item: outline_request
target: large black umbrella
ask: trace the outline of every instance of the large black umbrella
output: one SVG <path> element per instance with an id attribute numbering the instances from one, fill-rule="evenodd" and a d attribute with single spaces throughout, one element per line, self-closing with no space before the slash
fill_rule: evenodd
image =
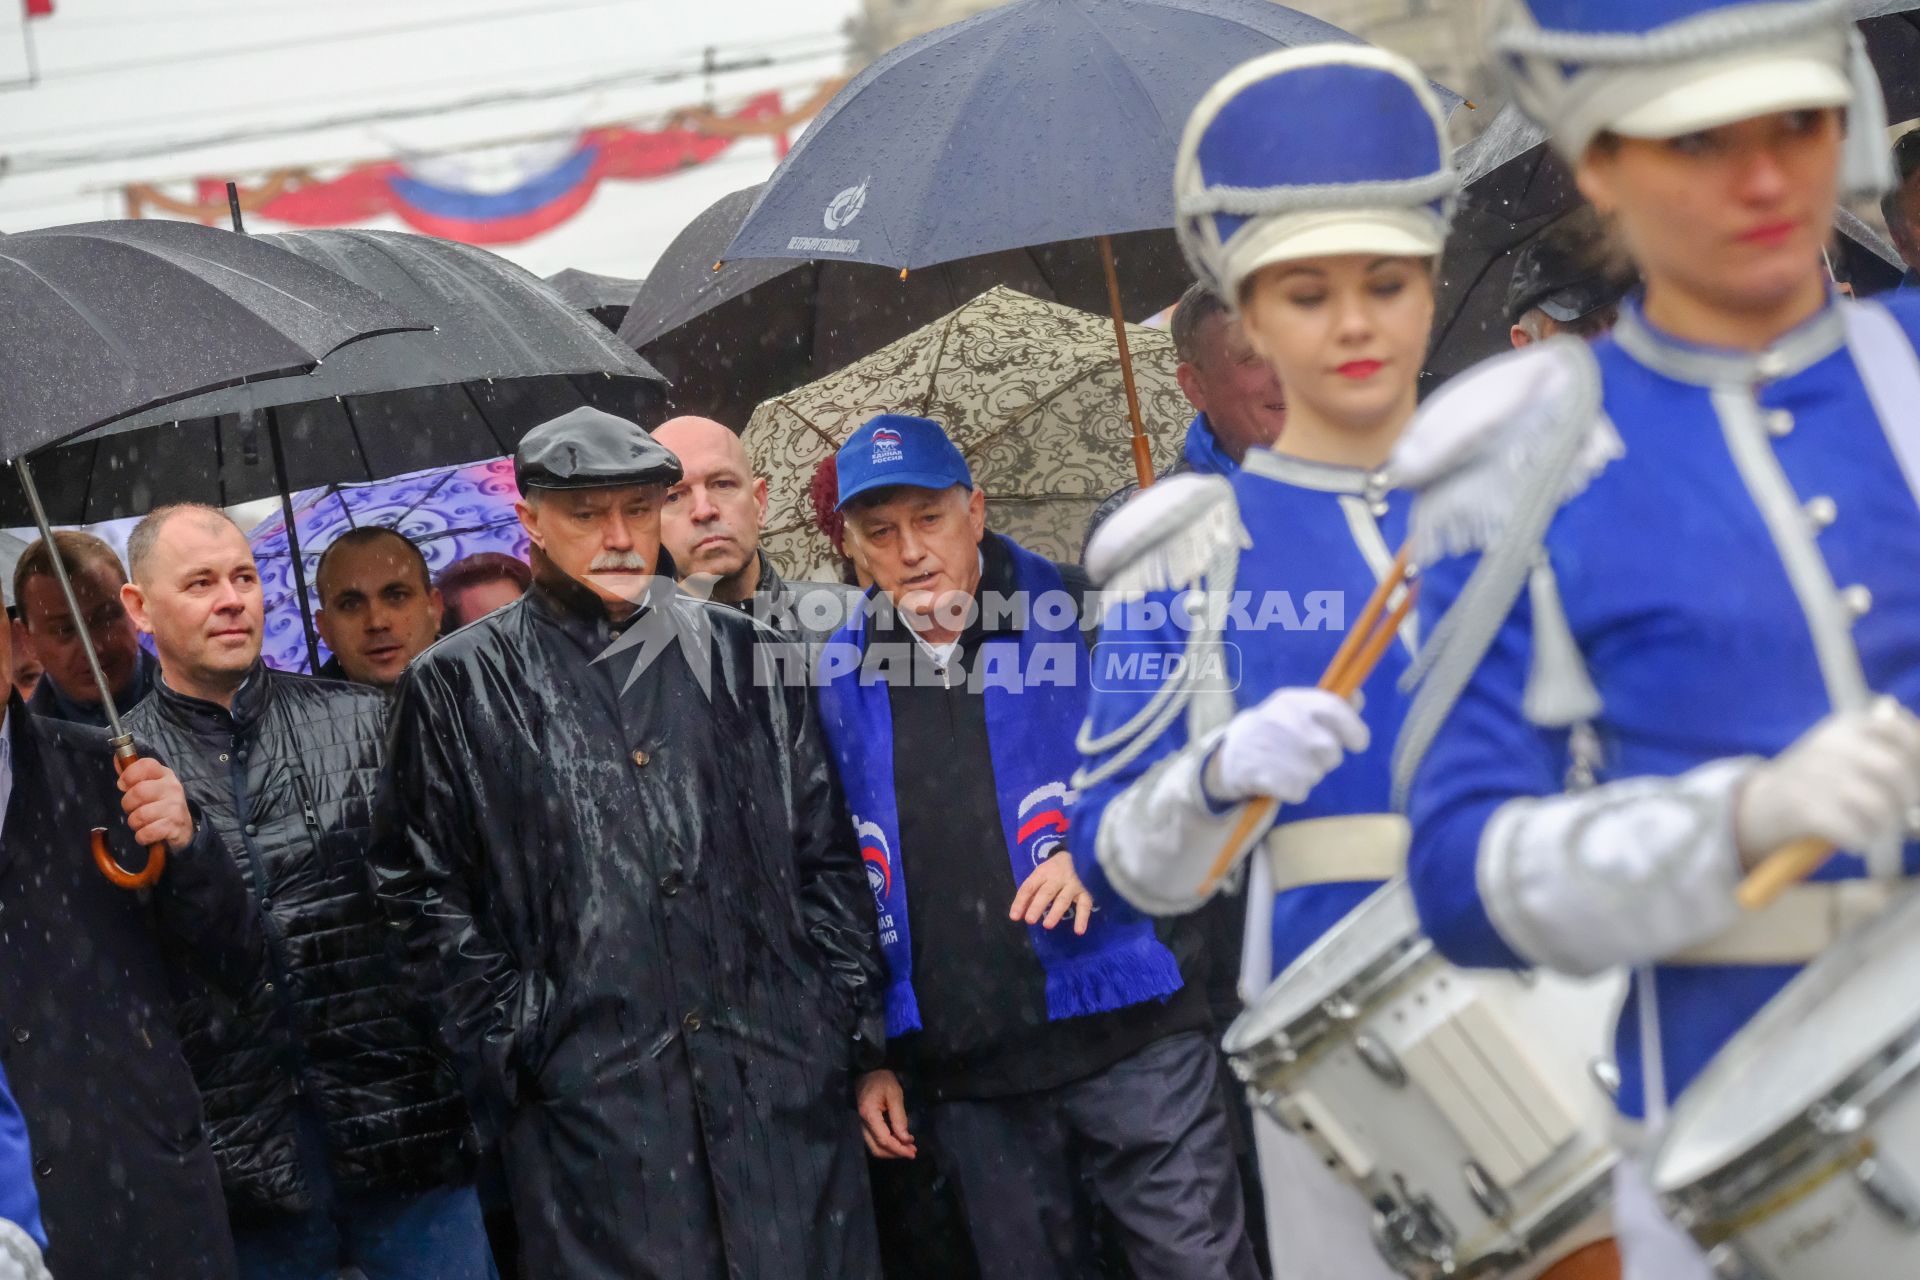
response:
<path id="1" fill-rule="evenodd" d="M 1174 222 L 1173 168 L 1181 133 L 1198 99 L 1227 71 L 1262 53 L 1313 44 L 1357 42 L 1349 33 L 1271 0 L 1015 0 L 912 40 L 878 59 L 832 99 L 772 175 L 725 256 L 837 260 L 913 270 L 989 253 L 1091 238 L 1103 258 L 1122 373 L 1130 384 L 1122 301 L 1108 237 L 1170 228 Z M 1153 478 L 1144 429 L 1130 389 L 1136 465 L 1143 486 Z M 1461 99 L 1435 86 L 1447 111 Z"/>
<path id="2" fill-rule="evenodd" d="M 56 521 L 86 523 L 136 514 L 165 501 L 194 501 L 223 506 L 330 483 L 367 481 L 510 453 L 526 429 L 587 402 L 640 418 L 657 411 L 662 379 L 653 368 L 524 269 L 472 246 L 406 233 L 363 230 L 314 230 L 250 238 L 349 279 L 433 323 L 432 331 L 399 334 L 346 349 L 304 377 L 226 388 L 109 424 L 47 454 L 40 464 Z M 0 490 L 0 522 L 10 516 L 9 495 Z"/>
<path id="3" fill-rule="evenodd" d="M 564 299 L 578 309 L 584 311 L 609 330 L 619 329 L 632 302 L 644 283 L 644 279 L 612 276 L 573 268 L 567 268 L 546 277 L 546 282 Z"/>
<path id="4" fill-rule="evenodd" d="M 1569 169 L 1546 142 L 1544 133 L 1511 104 L 1502 109 L 1481 135 L 1455 152 L 1455 165 L 1461 176 L 1462 194 L 1440 267 L 1432 343 L 1422 388 L 1434 385 L 1508 346 L 1505 292 L 1519 249 L 1581 201 Z"/>
<path id="5" fill-rule="evenodd" d="M 838 371 L 955 309 L 995 285 L 1093 312 L 1108 311 L 1106 280 L 1096 244 L 1089 240 L 1067 241 L 966 258 L 908 273 L 864 263 L 767 258 L 720 260 L 763 187 L 758 184 L 722 197 L 691 222 L 671 243 L 633 300 L 619 336 L 670 377 L 672 406 L 742 427 L 757 405 Z M 1146 231 L 1113 238 L 1127 319 L 1141 321 L 1175 301 L 1191 278 L 1171 231 Z"/>
<path id="6" fill-rule="evenodd" d="M 0 235 L 0 440 L 7 460 L 148 406 L 249 379 L 303 372 L 351 341 L 395 329 L 420 328 L 390 302 L 276 245 L 191 223 L 171 221 L 106 221 Z"/>
<path id="7" fill-rule="evenodd" d="M 315 230 L 256 237 L 260 241 L 324 267 L 433 322 L 432 331 L 393 335 L 347 348 L 304 377 L 233 386 L 109 424 L 45 455 L 42 468 L 56 521 L 85 523 L 134 514 L 171 500 L 224 506 L 277 494 L 285 504 L 296 490 L 337 482 L 367 481 L 511 453 L 527 429 L 586 403 L 644 421 L 658 415 L 663 381 L 654 369 L 528 271 L 472 246 L 407 233 L 361 230 Z M 304 615 L 307 607 L 303 560 L 296 550 L 293 561 Z M 0 490 L 0 521 L 19 495 Z"/>
<path id="8" fill-rule="evenodd" d="M 1914 0 L 1853 0 L 1852 12 L 1866 38 L 1869 54 L 1879 74 L 1887 103 L 1889 123 L 1897 124 L 1920 116 L 1920 11 L 1916 11 Z"/>
<path id="9" fill-rule="evenodd" d="M 392 303 L 274 245 L 189 223 L 129 221 L 86 224 L 0 236 L 0 446 L 23 490 L 24 507 L 45 539 L 52 535 L 27 456 L 30 452 L 146 407 L 254 378 L 276 378 L 304 371 L 366 337 L 424 327 Z M 94 830 L 95 864 L 113 882 L 135 889 L 156 882 L 164 867 L 164 846 L 154 846 L 141 873 L 125 872 L 108 853 L 104 829 Z M 80 636 L 109 721 L 117 760 L 123 765 L 135 756 L 85 629 Z M 60 556 L 54 556 L 53 570 L 73 617 L 82 615 Z"/>

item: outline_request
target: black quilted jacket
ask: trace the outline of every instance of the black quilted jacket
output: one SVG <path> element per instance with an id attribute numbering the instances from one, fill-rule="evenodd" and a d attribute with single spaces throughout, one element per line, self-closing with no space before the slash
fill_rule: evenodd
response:
<path id="1" fill-rule="evenodd" d="M 238 1007 L 206 991 L 188 997 L 179 1010 L 184 1047 L 201 1090 L 230 1208 L 238 1219 L 270 1211 L 301 1211 L 313 1203 L 296 1149 L 297 1113 L 303 1108 L 323 1125 L 333 1174 L 343 1193 L 422 1188 L 465 1180 L 471 1165 L 470 1123 L 456 1084 L 413 1016 L 388 960 L 365 863 L 371 804 L 382 756 L 387 700 L 375 690 L 255 668 L 228 709 L 179 694 L 157 679 L 153 694 L 127 717 L 127 726 L 173 768 L 249 878 L 255 901 L 267 914 L 271 973 Z"/>

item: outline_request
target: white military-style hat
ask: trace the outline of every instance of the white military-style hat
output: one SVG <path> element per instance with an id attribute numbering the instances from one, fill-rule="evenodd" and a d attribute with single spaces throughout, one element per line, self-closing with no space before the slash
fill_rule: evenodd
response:
<path id="1" fill-rule="evenodd" d="M 1851 193 L 1878 194 L 1890 183 L 1884 102 L 1876 74 L 1842 0 L 1504 0 L 1493 18 L 1493 62 L 1509 80 L 1520 107 L 1550 132 L 1554 146 L 1576 160 L 1601 131 L 1640 138 L 1671 138 L 1775 112 L 1844 106 L 1849 112 L 1849 139 L 1842 182 Z"/>
<path id="2" fill-rule="evenodd" d="M 1444 246 L 1458 184 L 1440 98 L 1414 65 L 1398 56 L 1366 45 L 1327 44 L 1274 52 L 1232 70 L 1203 96 L 1187 123 L 1175 167 L 1176 231 L 1194 271 L 1227 301 L 1237 304 L 1240 287 L 1257 269 L 1280 262 L 1354 253 L 1436 257 Z"/>

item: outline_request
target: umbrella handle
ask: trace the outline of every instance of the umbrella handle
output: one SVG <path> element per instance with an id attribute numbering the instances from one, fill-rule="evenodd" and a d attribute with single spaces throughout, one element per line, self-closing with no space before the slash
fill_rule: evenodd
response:
<path id="1" fill-rule="evenodd" d="M 117 887 L 130 890 L 146 889 L 155 885 L 165 871 L 167 852 L 164 842 L 148 845 L 148 857 L 144 867 L 137 872 L 127 871 L 115 858 L 109 846 L 107 828 L 95 827 L 91 833 L 91 849 L 94 863 L 103 876 Z M 117 775 L 139 757 L 129 743 L 117 749 L 113 758 Z"/>

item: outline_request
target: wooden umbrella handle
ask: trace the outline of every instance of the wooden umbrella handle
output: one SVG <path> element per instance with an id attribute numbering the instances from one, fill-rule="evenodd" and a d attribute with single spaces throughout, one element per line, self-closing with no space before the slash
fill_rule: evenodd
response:
<path id="1" fill-rule="evenodd" d="M 91 849 L 94 863 L 103 876 L 117 887 L 130 890 L 148 889 L 158 882 L 165 870 L 167 854 L 165 843 L 155 843 L 148 846 L 148 857 L 144 867 L 136 873 L 128 871 L 115 859 L 108 842 L 108 829 L 97 827 L 91 831 Z M 116 752 L 114 756 L 116 775 L 124 772 L 128 765 L 139 758 L 129 747 L 125 752 Z"/>
<path id="2" fill-rule="evenodd" d="M 1736 899 L 1742 908 L 1751 912 L 1765 909 L 1789 888 L 1817 871 L 1836 851 L 1833 845 L 1816 837 L 1808 837 L 1773 852 L 1742 880 L 1736 892 Z"/>

